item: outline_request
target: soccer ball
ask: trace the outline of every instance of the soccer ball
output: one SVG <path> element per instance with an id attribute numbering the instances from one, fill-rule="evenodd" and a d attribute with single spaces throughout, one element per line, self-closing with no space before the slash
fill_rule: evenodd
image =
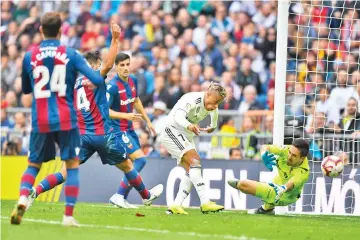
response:
<path id="1" fill-rule="evenodd" d="M 344 163 L 343 162 L 338 156 L 331 155 L 326 157 L 322 160 L 321 167 L 322 171 L 326 176 L 331 177 L 335 177 L 339 176 L 342 172 L 344 167 Z"/>

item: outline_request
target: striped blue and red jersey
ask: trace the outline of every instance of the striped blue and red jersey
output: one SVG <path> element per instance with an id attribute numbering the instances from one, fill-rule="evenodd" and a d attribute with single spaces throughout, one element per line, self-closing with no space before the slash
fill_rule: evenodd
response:
<path id="1" fill-rule="evenodd" d="M 82 75 L 77 78 L 74 91 L 74 95 L 75 107 L 77 111 L 79 131 L 81 135 L 104 135 L 110 132 L 111 129 L 110 124 L 109 109 L 106 97 L 106 85 L 104 81 L 100 84 L 94 87 L 92 87 L 87 84 L 82 83 L 88 79 Z"/>
<path id="2" fill-rule="evenodd" d="M 137 92 L 137 79 L 132 75 L 128 76 L 128 81 L 123 80 L 117 75 L 108 82 L 107 91 L 108 102 L 109 104 L 109 108 L 117 112 L 133 113 L 134 108 L 134 100 L 138 97 Z M 133 122 L 125 119 L 111 119 L 111 126 L 115 132 L 133 130 Z"/>
<path id="3" fill-rule="evenodd" d="M 77 117 L 73 102 L 73 91 L 76 79 L 79 72 L 87 76 L 94 84 L 99 84 L 103 79 L 100 74 L 91 69 L 81 54 L 74 49 L 60 45 L 60 40 L 50 39 L 41 42 L 40 46 L 26 53 L 23 60 L 22 71 L 22 90 L 24 94 L 28 94 L 32 93 L 33 97 L 32 106 L 32 131 L 42 133 L 60 131 L 67 131 L 77 127 Z"/>

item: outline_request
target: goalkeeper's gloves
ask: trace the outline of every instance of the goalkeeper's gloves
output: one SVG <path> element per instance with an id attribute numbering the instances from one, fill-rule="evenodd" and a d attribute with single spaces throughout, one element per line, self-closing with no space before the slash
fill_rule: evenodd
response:
<path id="1" fill-rule="evenodd" d="M 286 185 L 281 185 L 281 186 L 274 183 L 269 183 L 270 186 L 273 187 L 276 194 L 275 200 L 274 203 L 278 203 L 280 199 L 283 194 L 284 193 L 288 190 L 287 189 Z"/>
<path id="2" fill-rule="evenodd" d="M 277 165 L 276 164 L 275 162 L 276 158 L 274 154 L 270 153 L 267 151 L 265 151 L 262 155 L 261 157 L 263 162 L 266 167 L 267 168 L 271 171 L 273 171 L 273 166 Z"/>

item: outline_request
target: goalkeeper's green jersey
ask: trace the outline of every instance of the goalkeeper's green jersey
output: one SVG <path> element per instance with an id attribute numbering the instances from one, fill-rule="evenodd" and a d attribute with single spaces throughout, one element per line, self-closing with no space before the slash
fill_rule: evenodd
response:
<path id="1" fill-rule="evenodd" d="M 300 166 L 294 167 L 287 165 L 287 160 L 289 152 L 289 145 L 287 146 L 267 145 L 270 153 L 277 155 L 276 165 L 278 170 L 278 175 L 272 181 L 277 184 L 282 185 L 286 183 L 290 180 L 292 180 L 294 184 L 294 188 L 285 195 L 291 195 L 287 197 L 299 197 L 303 188 L 309 177 L 310 171 L 307 157 L 306 157 Z"/>

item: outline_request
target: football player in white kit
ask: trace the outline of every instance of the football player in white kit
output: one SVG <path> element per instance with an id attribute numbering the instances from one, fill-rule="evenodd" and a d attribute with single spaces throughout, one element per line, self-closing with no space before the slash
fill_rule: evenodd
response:
<path id="1" fill-rule="evenodd" d="M 201 172 L 201 160 L 195 148 L 194 139 L 194 135 L 199 135 L 200 131 L 204 131 L 210 133 L 216 129 L 218 120 L 218 106 L 226 97 L 226 90 L 219 84 L 212 83 L 206 92 L 193 92 L 185 94 L 178 101 L 169 114 L 161 134 L 161 141 L 173 157 L 177 159 L 177 163 L 186 170 L 186 174 L 181 180 L 180 187 L 173 205 L 169 207 L 166 213 L 171 214 L 187 214 L 182 207 L 182 203 L 189 194 L 193 185 L 194 185 L 200 199 L 201 204 L 200 208 L 203 213 L 222 211 L 224 207 L 210 201 L 207 195 L 205 186 Z M 210 114 L 211 120 L 211 125 L 206 128 L 200 128 L 197 124 Z"/>

